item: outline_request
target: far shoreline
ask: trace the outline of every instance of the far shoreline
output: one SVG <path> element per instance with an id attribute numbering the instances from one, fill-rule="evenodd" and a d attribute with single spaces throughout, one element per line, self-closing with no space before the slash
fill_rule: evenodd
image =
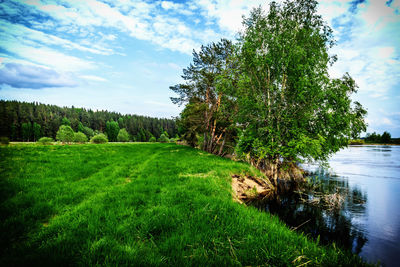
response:
<path id="1" fill-rule="evenodd" d="M 365 144 L 355 144 L 357 145 L 353 144 L 355 145 L 350 144 L 347 146 L 400 146 L 400 144 L 390 144 L 384 143 L 386 144 L 372 143 L 367 143 Z"/>

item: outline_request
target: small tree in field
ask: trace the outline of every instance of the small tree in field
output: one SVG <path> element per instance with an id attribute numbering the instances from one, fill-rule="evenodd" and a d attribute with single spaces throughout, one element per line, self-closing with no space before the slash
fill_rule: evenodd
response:
<path id="1" fill-rule="evenodd" d="M 104 134 L 100 133 L 98 134 L 97 134 L 91 138 L 90 142 L 96 144 L 100 144 L 107 143 L 108 141 L 107 137 Z"/>
<path id="2" fill-rule="evenodd" d="M 168 138 L 165 134 L 161 134 L 159 140 L 158 141 L 162 143 L 166 143 L 170 141 L 169 140 Z"/>
<path id="3" fill-rule="evenodd" d="M 149 142 L 156 142 L 156 138 L 153 136 L 151 136 L 149 140 Z"/>
<path id="4" fill-rule="evenodd" d="M 57 140 L 62 142 L 65 143 L 69 143 L 74 141 L 74 133 L 73 129 L 69 126 L 65 125 L 61 125 L 58 131 L 57 130 L 56 138 Z"/>
<path id="5" fill-rule="evenodd" d="M 53 139 L 49 137 L 44 137 L 40 138 L 37 142 L 40 144 L 45 145 L 51 145 L 53 141 Z"/>
<path id="6" fill-rule="evenodd" d="M 84 143 L 88 141 L 88 139 L 86 135 L 84 133 L 80 132 L 76 132 L 75 134 L 74 132 L 74 142 L 80 143 Z"/>
<path id="7" fill-rule="evenodd" d="M 108 137 L 109 141 L 113 142 L 117 141 L 117 137 L 120 129 L 118 123 L 114 121 L 108 121 L 106 124 L 106 133 Z"/>
<path id="8" fill-rule="evenodd" d="M 117 137 L 117 141 L 120 142 L 128 142 L 129 140 L 129 134 L 126 130 L 125 128 L 124 128 L 120 130 Z"/>

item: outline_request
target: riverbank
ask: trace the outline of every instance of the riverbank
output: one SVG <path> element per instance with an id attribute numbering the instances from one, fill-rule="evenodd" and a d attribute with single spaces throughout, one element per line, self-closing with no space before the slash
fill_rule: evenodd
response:
<path id="1" fill-rule="evenodd" d="M 236 173 L 246 173 L 255 177 L 261 175 L 258 171 L 246 164 L 229 160 L 187 147 L 170 144 L 98 144 L 56 146 L 20 145 L 0 147 L 0 166 L 2 171 L 0 188 L 1 196 L 1 262 L 5 265 L 101 265 L 171 265 L 175 266 L 200 265 L 266 265 L 279 266 L 302 265 L 366 265 L 360 258 L 334 246 L 325 247 L 290 229 L 276 217 L 232 201 L 231 176 Z"/>

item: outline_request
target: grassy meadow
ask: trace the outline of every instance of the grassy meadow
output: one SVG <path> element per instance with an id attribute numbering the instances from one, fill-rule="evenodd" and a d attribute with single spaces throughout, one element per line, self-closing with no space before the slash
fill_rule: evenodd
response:
<path id="1" fill-rule="evenodd" d="M 40 266 L 149 265 L 197 266 L 212 265 L 265 265 L 280 266 L 295 265 L 351 266 L 364 264 L 359 257 L 342 251 L 334 246 L 324 247 L 302 235 L 292 231 L 275 217 L 251 207 L 247 207 L 232 201 L 231 174 L 245 172 L 257 175 L 257 171 L 245 164 L 218 157 L 188 147 L 169 144 L 133 143 L 129 144 L 79 145 L 12 145 L 0 147 L 0 266 Z"/>

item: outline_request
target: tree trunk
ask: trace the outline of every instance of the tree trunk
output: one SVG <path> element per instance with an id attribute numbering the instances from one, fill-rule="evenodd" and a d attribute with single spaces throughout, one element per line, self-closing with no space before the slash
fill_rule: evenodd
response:
<path id="1" fill-rule="evenodd" d="M 226 141 L 226 135 L 225 135 L 221 146 L 220 147 L 218 154 L 219 155 L 221 156 L 223 151 L 224 146 Z"/>

